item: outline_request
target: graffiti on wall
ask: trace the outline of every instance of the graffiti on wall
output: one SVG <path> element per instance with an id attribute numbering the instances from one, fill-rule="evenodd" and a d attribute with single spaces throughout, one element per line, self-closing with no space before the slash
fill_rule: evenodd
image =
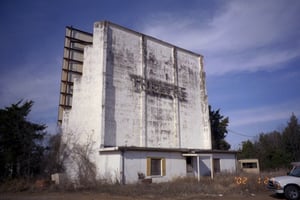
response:
<path id="1" fill-rule="evenodd" d="M 135 91 L 139 93 L 143 91 L 150 95 L 173 99 L 176 98 L 180 101 L 186 102 L 187 100 L 187 93 L 185 88 L 181 87 L 168 83 L 153 79 L 146 79 L 141 76 L 132 74 L 130 74 L 130 77 L 134 84 Z"/>

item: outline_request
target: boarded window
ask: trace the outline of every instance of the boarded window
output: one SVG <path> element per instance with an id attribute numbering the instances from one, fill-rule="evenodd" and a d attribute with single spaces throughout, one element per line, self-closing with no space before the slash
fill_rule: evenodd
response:
<path id="1" fill-rule="evenodd" d="M 165 176 L 166 174 L 166 163 L 164 158 L 147 158 L 147 176 Z"/>

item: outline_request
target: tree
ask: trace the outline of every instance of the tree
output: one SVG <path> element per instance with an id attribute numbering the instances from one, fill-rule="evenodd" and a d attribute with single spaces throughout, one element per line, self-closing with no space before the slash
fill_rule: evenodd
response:
<path id="1" fill-rule="evenodd" d="M 222 116 L 220 113 L 220 109 L 213 111 L 211 108 L 211 106 L 209 106 L 209 115 L 211 128 L 212 140 L 212 147 L 213 149 L 226 150 L 230 149 L 230 144 L 225 141 L 225 138 L 227 134 L 228 133 L 227 128 L 229 122 L 229 118 L 227 117 Z"/>
<path id="2" fill-rule="evenodd" d="M 282 137 L 281 133 L 277 131 L 273 131 L 266 134 L 262 133 L 259 135 L 259 139 L 256 143 L 256 152 L 261 164 L 261 169 L 265 170 L 266 169 L 273 169 L 285 167 L 290 163 L 286 161 L 290 160 L 289 159 L 288 154 L 286 154 L 284 148 L 283 149 Z"/>
<path id="3" fill-rule="evenodd" d="M 14 178 L 18 178 L 22 177 L 26 178 L 34 176 L 36 174 L 40 173 L 41 169 L 40 164 L 43 158 L 44 146 L 43 148 L 42 142 L 45 134 L 45 130 L 46 126 L 44 125 L 33 123 L 28 121 L 27 117 L 30 112 L 33 105 L 33 101 L 27 101 L 23 103 L 21 101 L 17 102 L 17 103 L 3 109 L 0 109 L 0 164 L 0 179 Z"/>
<path id="4" fill-rule="evenodd" d="M 253 142 L 249 141 L 243 142 L 241 153 L 239 154 L 239 158 L 258 158 L 260 161 L 260 166 L 262 170 L 275 169 L 288 167 L 292 161 L 300 161 L 300 126 L 298 123 L 298 119 L 293 113 L 288 123 L 284 130 L 281 132 L 275 131 L 264 133 L 259 134 L 257 140 Z"/>
<path id="5" fill-rule="evenodd" d="M 284 130 L 282 136 L 283 134 L 284 147 L 286 151 L 286 153 L 290 155 L 291 159 L 291 161 L 300 161 L 300 125 L 299 125 L 297 117 L 293 113 L 287 126 Z"/>
<path id="6" fill-rule="evenodd" d="M 256 151 L 255 144 L 253 143 L 249 140 L 242 142 L 242 147 L 239 152 L 241 152 L 238 155 L 238 159 L 243 159 L 256 158 L 257 156 Z"/>

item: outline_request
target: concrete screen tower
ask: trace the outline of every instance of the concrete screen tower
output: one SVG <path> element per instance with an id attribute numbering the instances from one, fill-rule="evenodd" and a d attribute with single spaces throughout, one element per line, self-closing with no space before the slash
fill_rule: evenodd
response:
<path id="1" fill-rule="evenodd" d="M 62 120 L 63 139 L 70 145 L 71 150 L 75 143 L 85 145 L 89 144 L 91 148 L 90 159 L 96 165 L 97 177 L 102 178 L 109 173 L 124 183 L 138 181 L 137 173 L 141 173 L 151 179 L 155 176 L 155 181 L 165 181 L 177 176 L 184 176 L 187 172 L 187 163 L 193 167 L 192 173 L 199 176 L 208 172 L 212 175 L 213 160 L 215 157 L 211 148 L 211 138 L 208 105 L 203 64 L 203 56 L 165 42 L 106 21 L 95 23 L 92 42 L 84 47 L 82 73 L 73 80 L 72 105 L 67 109 L 63 109 Z M 76 174 L 76 168 L 69 169 L 69 174 Z M 176 169 L 172 169 L 172 165 L 176 165 Z"/>

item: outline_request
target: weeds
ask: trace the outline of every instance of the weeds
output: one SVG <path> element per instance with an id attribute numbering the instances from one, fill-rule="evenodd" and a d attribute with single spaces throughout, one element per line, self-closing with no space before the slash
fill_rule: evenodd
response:
<path id="1" fill-rule="evenodd" d="M 52 191 L 68 192 L 73 191 L 90 191 L 102 193 L 106 193 L 112 195 L 116 195 L 133 197 L 146 196 L 175 197 L 179 196 L 183 197 L 189 195 L 197 194 L 210 195 L 223 195 L 230 194 L 245 195 L 258 193 L 266 191 L 266 185 L 269 178 L 275 175 L 281 175 L 286 174 L 284 170 L 279 172 L 270 172 L 258 174 L 245 174 L 241 173 L 237 174 L 217 174 L 213 180 L 208 177 L 201 177 L 200 183 L 194 178 L 177 178 L 169 182 L 162 183 L 142 184 L 134 184 L 122 185 L 117 183 L 115 184 L 109 184 L 101 181 L 93 182 L 93 184 L 89 184 L 89 187 L 79 188 L 74 187 L 71 183 L 67 183 L 58 186 L 53 184 L 49 184 L 44 187 L 44 190 L 51 192 Z M 41 191 L 41 188 L 36 186 L 37 181 L 16 180 L 10 181 L 0 185 L 0 192 L 11 192 L 34 191 Z"/>

